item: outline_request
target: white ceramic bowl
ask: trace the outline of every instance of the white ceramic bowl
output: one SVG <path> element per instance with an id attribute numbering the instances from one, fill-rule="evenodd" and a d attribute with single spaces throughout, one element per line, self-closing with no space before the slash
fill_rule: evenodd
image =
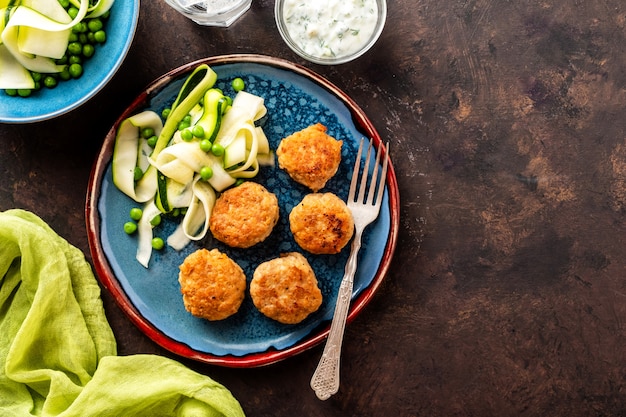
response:
<path id="1" fill-rule="evenodd" d="M 375 9 L 362 9 L 358 5 L 364 3 L 359 0 L 320 0 L 304 2 L 293 0 L 275 0 L 275 19 L 280 35 L 286 43 L 295 53 L 311 62 L 326 65 L 333 65 L 345 63 L 354 60 L 367 52 L 376 42 L 380 36 L 386 23 L 387 11 L 386 0 L 369 0 L 375 5 Z M 360 12 L 369 13 L 370 24 L 360 30 L 355 30 L 352 25 L 355 21 L 350 22 L 342 19 L 352 19 Z M 358 35 L 359 40 L 354 39 L 352 46 L 341 51 L 347 39 Z M 317 22 L 313 21 L 318 14 L 323 17 Z M 305 18 L 302 8 L 306 8 L 307 13 Z"/>

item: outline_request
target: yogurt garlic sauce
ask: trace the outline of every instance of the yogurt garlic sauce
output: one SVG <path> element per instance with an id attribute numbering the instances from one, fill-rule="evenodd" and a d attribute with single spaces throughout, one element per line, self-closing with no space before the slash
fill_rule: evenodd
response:
<path id="1" fill-rule="evenodd" d="M 369 41 L 375 30 L 378 14 L 378 8 L 376 0 L 284 0 L 283 17 L 288 32 L 293 41 L 306 53 L 312 56 L 323 58 L 335 58 L 349 55 L 358 51 Z"/>

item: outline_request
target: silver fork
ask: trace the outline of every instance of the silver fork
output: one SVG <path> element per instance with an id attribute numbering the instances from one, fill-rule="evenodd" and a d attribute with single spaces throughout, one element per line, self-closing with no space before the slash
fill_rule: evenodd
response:
<path id="1" fill-rule="evenodd" d="M 389 156 L 387 144 L 379 182 L 377 180 L 382 150 L 382 143 L 377 154 L 368 193 L 365 194 L 369 172 L 370 157 L 373 145 L 370 140 L 357 196 L 356 192 L 364 141 L 362 137 L 360 144 L 353 171 L 347 204 L 353 215 L 355 228 L 354 239 L 351 246 L 351 251 L 345 267 L 345 272 L 340 287 L 328 338 L 320 361 L 312 377 L 310 384 L 319 399 L 325 400 L 338 391 L 341 348 L 347 316 L 348 315 L 353 286 L 353 281 L 357 266 L 358 253 L 361 246 L 361 239 L 364 229 L 378 217 L 385 184 Z"/>

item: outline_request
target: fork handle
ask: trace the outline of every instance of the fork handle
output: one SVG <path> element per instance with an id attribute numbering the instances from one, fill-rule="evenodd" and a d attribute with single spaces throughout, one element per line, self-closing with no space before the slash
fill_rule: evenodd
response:
<path id="1" fill-rule="evenodd" d="M 340 363 L 341 349 L 345 327 L 352 295 L 353 281 L 357 266 L 357 257 L 361 244 L 361 233 L 358 230 L 352 243 L 350 255 L 346 264 L 344 276 L 340 285 L 338 296 L 331 325 L 330 330 L 321 359 L 311 379 L 310 385 L 319 399 L 325 400 L 337 392 L 339 388 L 340 372 Z"/>

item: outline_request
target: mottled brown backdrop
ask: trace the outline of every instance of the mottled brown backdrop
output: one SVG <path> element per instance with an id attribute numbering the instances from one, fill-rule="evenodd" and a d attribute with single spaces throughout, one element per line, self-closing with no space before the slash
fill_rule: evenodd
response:
<path id="1" fill-rule="evenodd" d="M 0 124 L 0 210 L 21 206 L 40 215 L 72 243 L 88 253 L 83 207 L 90 168 L 104 136 L 116 117 L 149 82 L 172 68 L 198 58 L 225 53 L 259 53 L 288 59 L 308 66 L 342 88 L 365 110 L 383 137 L 389 140 L 401 196 L 401 217 L 397 251 L 388 277 L 370 305 L 346 330 L 341 391 L 325 403 L 318 400 L 307 385 L 322 351 L 320 346 L 276 365 L 250 370 L 220 368 L 183 360 L 187 365 L 222 382 L 232 390 L 250 416 L 621 416 L 626 415 L 626 4 L 622 1 L 390 0 L 387 26 L 375 48 L 355 62 L 330 68 L 305 63 L 285 47 L 274 25 L 272 0 L 254 0 L 251 11 L 230 29 L 201 28 L 183 18 L 159 0 L 142 1 L 138 32 L 126 62 L 111 83 L 85 106 L 56 120 L 24 126 Z M 144 352 L 169 355 L 135 329 L 106 292 L 102 295 L 123 355 Z"/>

